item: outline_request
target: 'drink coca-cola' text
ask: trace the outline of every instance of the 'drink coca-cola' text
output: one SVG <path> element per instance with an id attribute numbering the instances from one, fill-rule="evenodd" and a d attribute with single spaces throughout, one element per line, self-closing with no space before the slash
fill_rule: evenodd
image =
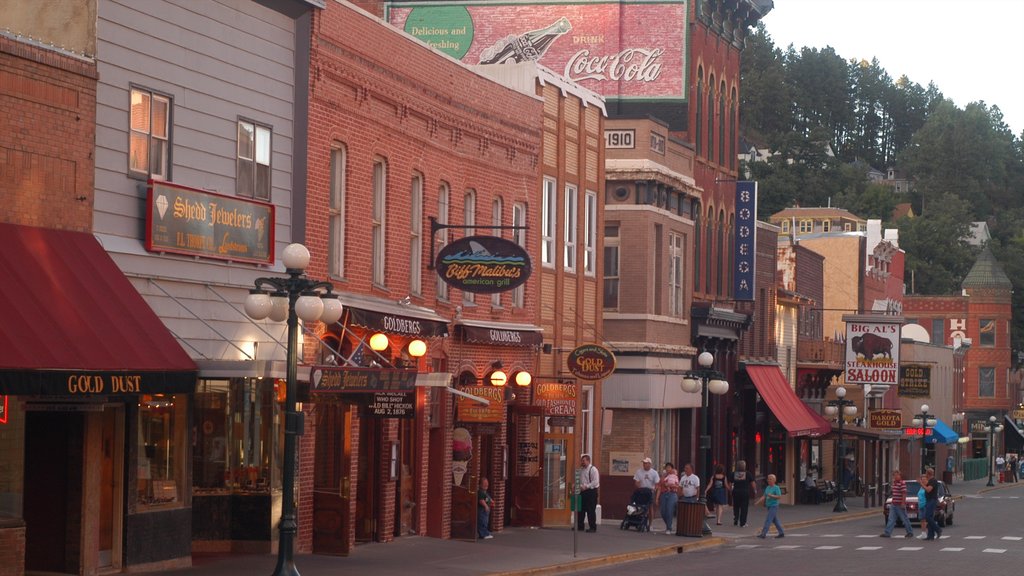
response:
<path id="1" fill-rule="evenodd" d="M 565 68 L 564 75 L 573 81 L 588 80 L 620 80 L 650 82 L 657 80 L 661 73 L 661 64 L 658 60 L 664 54 L 664 49 L 627 48 L 615 54 L 600 56 L 592 56 L 590 50 L 586 49 L 576 52 L 568 61 Z"/>

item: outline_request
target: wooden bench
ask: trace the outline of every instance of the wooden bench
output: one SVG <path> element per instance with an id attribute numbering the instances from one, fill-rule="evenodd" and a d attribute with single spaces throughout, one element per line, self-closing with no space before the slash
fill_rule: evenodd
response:
<path id="1" fill-rule="evenodd" d="M 836 495 L 836 489 L 834 483 L 826 480 L 818 479 L 815 483 L 816 490 L 820 496 L 821 501 L 826 502 L 833 500 Z"/>

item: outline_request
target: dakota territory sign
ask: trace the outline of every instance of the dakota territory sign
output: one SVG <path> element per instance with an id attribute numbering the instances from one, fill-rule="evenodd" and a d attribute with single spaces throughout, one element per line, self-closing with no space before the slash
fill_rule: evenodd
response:
<path id="1" fill-rule="evenodd" d="M 170 183 L 150 180 L 147 204 L 145 248 L 152 252 L 165 252 L 227 260 L 271 264 L 274 260 L 274 236 L 275 216 L 274 205 L 237 197 L 231 197 Z"/>
<path id="2" fill-rule="evenodd" d="M 864 316 L 844 316 L 847 340 L 845 362 L 845 384 L 878 384 L 895 385 L 897 381 L 897 370 L 899 359 L 900 328 L 902 323 L 902 318 L 887 321 L 870 319 Z"/>
<path id="3" fill-rule="evenodd" d="M 507 291 L 517 287 L 526 282 L 531 273 L 531 263 L 529 255 L 521 246 L 510 240 L 492 236 L 470 236 L 452 242 L 444 247 L 436 257 L 435 268 L 437 273 L 443 281 L 455 288 L 474 293 L 495 293 Z"/>

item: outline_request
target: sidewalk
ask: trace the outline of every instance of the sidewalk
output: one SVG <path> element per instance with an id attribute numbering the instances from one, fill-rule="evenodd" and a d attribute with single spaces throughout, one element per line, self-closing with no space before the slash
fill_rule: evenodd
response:
<path id="1" fill-rule="evenodd" d="M 597 533 L 579 533 L 566 528 L 507 528 L 488 541 L 470 542 L 419 537 L 407 537 L 385 544 L 376 543 L 357 546 L 349 557 L 314 555 L 298 555 L 294 561 L 298 570 L 303 576 L 323 576 L 341 573 L 367 573 L 383 576 L 421 576 L 441 573 L 446 576 L 495 575 L 507 576 L 516 575 L 532 576 L 560 574 L 583 569 L 664 555 L 677 554 L 727 543 L 731 540 L 755 536 L 764 520 L 763 509 L 752 507 L 748 525 L 743 529 L 732 525 L 731 508 L 723 519 L 723 526 L 718 526 L 709 518 L 714 535 L 701 538 L 690 538 L 664 534 L 664 525 L 660 518 L 655 519 L 651 532 L 641 534 L 634 530 L 621 531 L 618 520 L 604 519 Z M 883 527 L 881 506 L 865 508 L 862 498 L 846 498 L 847 513 L 833 513 L 834 502 L 811 505 L 783 506 L 779 514 L 787 530 L 820 524 L 877 516 L 879 529 Z M 164 572 L 182 576 L 253 576 L 272 573 L 277 561 L 275 555 L 230 555 L 204 556 L 196 555 L 193 568 Z M 1005 488 L 1024 487 L 1024 483 L 986 486 L 987 478 L 966 482 L 956 482 L 950 486 L 958 500 L 966 494 L 977 494 Z"/>

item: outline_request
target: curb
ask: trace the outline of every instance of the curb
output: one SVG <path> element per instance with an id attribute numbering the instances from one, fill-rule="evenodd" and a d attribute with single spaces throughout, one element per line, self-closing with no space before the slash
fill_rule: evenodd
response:
<path id="1" fill-rule="evenodd" d="M 579 572 L 587 569 L 683 553 L 721 546 L 727 542 L 726 538 L 713 536 L 689 543 L 667 545 L 656 548 L 572 561 L 567 563 L 517 570 L 488 573 L 488 576 L 551 576 Z"/>

